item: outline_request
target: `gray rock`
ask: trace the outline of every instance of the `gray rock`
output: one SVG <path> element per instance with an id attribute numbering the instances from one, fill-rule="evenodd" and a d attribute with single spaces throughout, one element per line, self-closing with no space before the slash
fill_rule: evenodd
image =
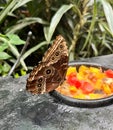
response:
<path id="1" fill-rule="evenodd" d="M 27 76 L 23 76 L 18 79 L 15 79 L 11 77 L 0 78 L 0 130 L 113 130 L 113 105 L 105 106 L 107 107 L 93 108 L 83 108 L 68 106 L 57 101 L 52 98 L 49 94 L 39 95 L 33 95 L 27 92 L 26 92 L 25 88 L 26 84 L 26 80 Z M 81 61 L 95 62 L 103 64 L 109 66 L 113 68 L 113 55 L 109 55 L 109 56 L 100 57 L 89 59 L 83 60 Z"/>

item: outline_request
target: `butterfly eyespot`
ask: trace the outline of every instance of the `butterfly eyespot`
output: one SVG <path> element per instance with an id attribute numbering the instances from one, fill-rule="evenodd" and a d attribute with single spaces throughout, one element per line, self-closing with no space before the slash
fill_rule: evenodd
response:
<path id="1" fill-rule="evenodd" d="M 52 61 L 53 60 L 56 58 L 52 57 Z"/>
<path id="2" fill-rule="evenodd" d="M 47 71 L 46 69 L 46 74 L 50 74 L 51 72 L 51 70 L 49 68 Z"/>
<path id="3" fill-rule="evenodd" d="M 38 87 L 41 87 L 43 85 L 39 84 L 38 83 Z"/>
<path id="4" fill-rule="evenodd" d="M 60 45 L 60 49 L 63 49 L 63 45 Z"/>
<path id="5" fill-rule="evenodd" d="M 42 82 L 42 80 L 44 79 L 40 78 L 39 77 L 38 82 Z"/>
<path id="6" fill-rule="evenodd" d="M 60 54 L 58 50 L 56 53 L 55 51 L 55 56 L 60 56 L 58 55 Z"/>
<path id="7" fill-rule="evenodd" d="M 50 66 L 46 68 L 45 67 L 44 75 L 47 79 L 48 78 L 54 74 L 54 67 Z"/>

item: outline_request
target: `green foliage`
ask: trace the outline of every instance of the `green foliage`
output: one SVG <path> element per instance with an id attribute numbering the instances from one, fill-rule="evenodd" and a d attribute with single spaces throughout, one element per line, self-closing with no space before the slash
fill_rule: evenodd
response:
<path id="1" fill-rule="evenodd" d="M 49 43 L 50 43 L 52 36 L 58 24 L 65 12 L 66 12 L 74 6 L 72 5 L 65 5 L 61 6 L 61 7 L 55 14 L 52 18 L 51 23 L 50 21 L 50 26 L 49 27 L 45 27 L 44 30 L 45 37 L 48 42 Z"/>
<path id="2" fill-rule="evenodd" d="M 0 71 L 3 75 L 4 72 L 8 72 L 11 67 L 10 68 L 10 64 L 9 64 L 4 60 L 9 60 L 10 62 L 13 61 L 13 62 L 15 61 L 15 57 L 19 57 L 19 52 L 17 48 L 17 45 L 21 45 L 25 43 L 25 41 L 21 40 L 18 36 L 14 34 L 10 34 L 4 35 L 0 34 L 0 62 L 3 67 L 0 67 L 1 70 Z M 21 60 L 21 63 L 25 69 L 27 68 L 23 60 Z M 7 71 L 5 71 L 6 66 L 8 66 Z"/>
<path id="3" fill-rule="evenodd" d="M 5 52 L 0 52 L 0 60 L 2 60 L 9 59 L 11 56 Z"/>
<path id="4" fill-rule="evenodd" d="M 6 63 L 8 62 L 3 62 L 2 64 L 0 61 L 0 75 L 5 76 L 7 76 L 8 71 L 9 73 L 10 68 L 11 68 L 9 64 Z"/>
<path id="5" fill-rule="evenodd" d="M 113 4 L 112 0 L 97 0 L 99 1 L 93 0 L 64 0 L 60 1 L 44 0 L 9 0 L 4 2 L 0 2 L 0 60 L 0 75 L 4 76 L 8 73 L 12 66 L 16 61 L 19 57 L 22 49 L 25 44 L 28 32 L 32 31 L 33 35 L 30 40 L 30 44 L 27 49 L 21 57 L 20 62 L 17 66 L 13 73 L 14 77 L 18 77 L 18 76 L 26 74 L 29 66 L 33 66 L 33 60 L 37 64 L 43 55 L 47 48 L 47 45 L 54 39 L 56 35 L 60 34 L 64 36 L 67 41 L 69 49 L 69 53 L 70 55 L 69 60 L 73 60 L 87 57 L 91 57 L 100 55 L 104 55 L 113 53 L 113 18 L 112 20 L 113 14 Z M 37 56 L 37 60 L 32 58 Z"/>
<path id="6" fill-rule="evenodd" d="M 22 74 L 22 76 L 26 75 L 26 71 L 24 69 L 20 69 L 20 75 L 17 71 L 14 75 L 14 78 L 19 78 Z"/>
<path id="7" fill-rule="evenodd" d="M 15 33 L 19 30 L 24 29 L 22 28 L 29 26 L 27 25 L 33 24 L 38 22 L 38 23 L 47 25 L 49 23 L 45 21 L 40 18 L 36 17 L 31 17 L 29 18 L 25 18 L 21 20 L 17 21 L 17 23 L 16 24 L 11 26 L 11 27 L 6 30 L 6 33 Z"/>

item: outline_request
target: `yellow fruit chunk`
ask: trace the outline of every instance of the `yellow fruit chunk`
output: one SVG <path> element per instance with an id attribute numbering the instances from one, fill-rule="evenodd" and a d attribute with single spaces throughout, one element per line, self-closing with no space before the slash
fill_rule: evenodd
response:
<path id="1" fill-rule="evenodd" d="M 80 93 L 82 94 L 78 94 L 72 97 L 79 99 L 87 99 L 87 95 Z"/>
<path id="2" fill-rule="evenodd" d="M 76 68 L 77 67 L 69 67 L 67 71 L 66 76 L 68 76 L 72 73 L 75 72 L 73 73 L 77 73 Z"/>
<path id="3" fill-rule="evenodd" d="M 77 73 L 77 76 L 78 80 L 86 80 L 86 78 L 81 75 L 83 74 Z"/>
<path id="4" fill-rule="evenodd" d="M 106 94 L 111 94 L 112 92 L 109 86 L 110 85 L 104 84 L 103 85 L 103 89 Z"/>
<path id="5" fill-rule="evenodd" d="M 74 86 L 69 86 L 70 93 L 73 95 L 75 95 L 78 89 Z"/>
<path id="6" fill-rule="evenodd" d="M 102 89 L 103 81 L 100 79 L 98 79 L 95 84 L 94 86 L 95 90 L 101 90 Z"/>
<path id="7" fill-rule="evenodd" d="M 104 97 L 103 96 L 103 94 L 96 94 L 92 93 L 90 94 L 89 95 L 90 100 L 91 99 L 96 99 Z"/>
<path id="8" fill-rule="evenodd" d="M 82 72 L 83 73 L 87 73 L 85 72 L 89 71 L 89 68 L 83 65 L 82 64 L 79 68 L 79 73 Z"/>
<path id="9" fill-rule="evenodd" d="M 98 68 L 92 67 L 90 67 L 90 71 L 94 73 L 100 73 L 102 71 Z"/>

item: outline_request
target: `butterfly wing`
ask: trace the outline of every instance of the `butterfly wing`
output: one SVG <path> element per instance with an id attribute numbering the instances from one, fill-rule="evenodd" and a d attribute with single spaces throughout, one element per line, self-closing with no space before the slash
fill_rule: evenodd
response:
<path id="1" fill-rule="evenodd" d="M 47 51 L 42 59 L 42 62 L 36 67 L 33 70 L 30 74 L 29 78 L 27 80 L 27 84 L 26 86 L 27 90 L 33 93 L 42 94 L 46 92 L 49 92 L 55 89 L 56 88 L 64 81 L 66 73 L 68 66 L 68 50 L 67 48 L 65 39 L 60 35 L 61 36 L 57 36 L 56 39 L 52 45 Z"/>
<path id="2" fill-rule="evenodd" d="M 46 89 L 46 83 L 45 85 L 46 81 L 46 78 L 43 76 L 42 71 L 43 70 L 45 69 L 45 64 L 41 63 L 37 66 L 36 67 L 35 66 L 30 74 L 28 79 L 27 80 L 26 89 L 32 93 L 35 94 L 41 94 L 45 93 Z"/>
<path id="3" fill-rule="evenodd" d="M 56 37 L 56 39 L 52 45 L 47 51 L 44 55 L 43 60 L 42 58 L 42 62 L 45 62 L 49 64 L 57 62 L 62 56 L 66 58 L 67 58 L 68 61 L 68 51 L 65 39 L 60 35 Z"/>

